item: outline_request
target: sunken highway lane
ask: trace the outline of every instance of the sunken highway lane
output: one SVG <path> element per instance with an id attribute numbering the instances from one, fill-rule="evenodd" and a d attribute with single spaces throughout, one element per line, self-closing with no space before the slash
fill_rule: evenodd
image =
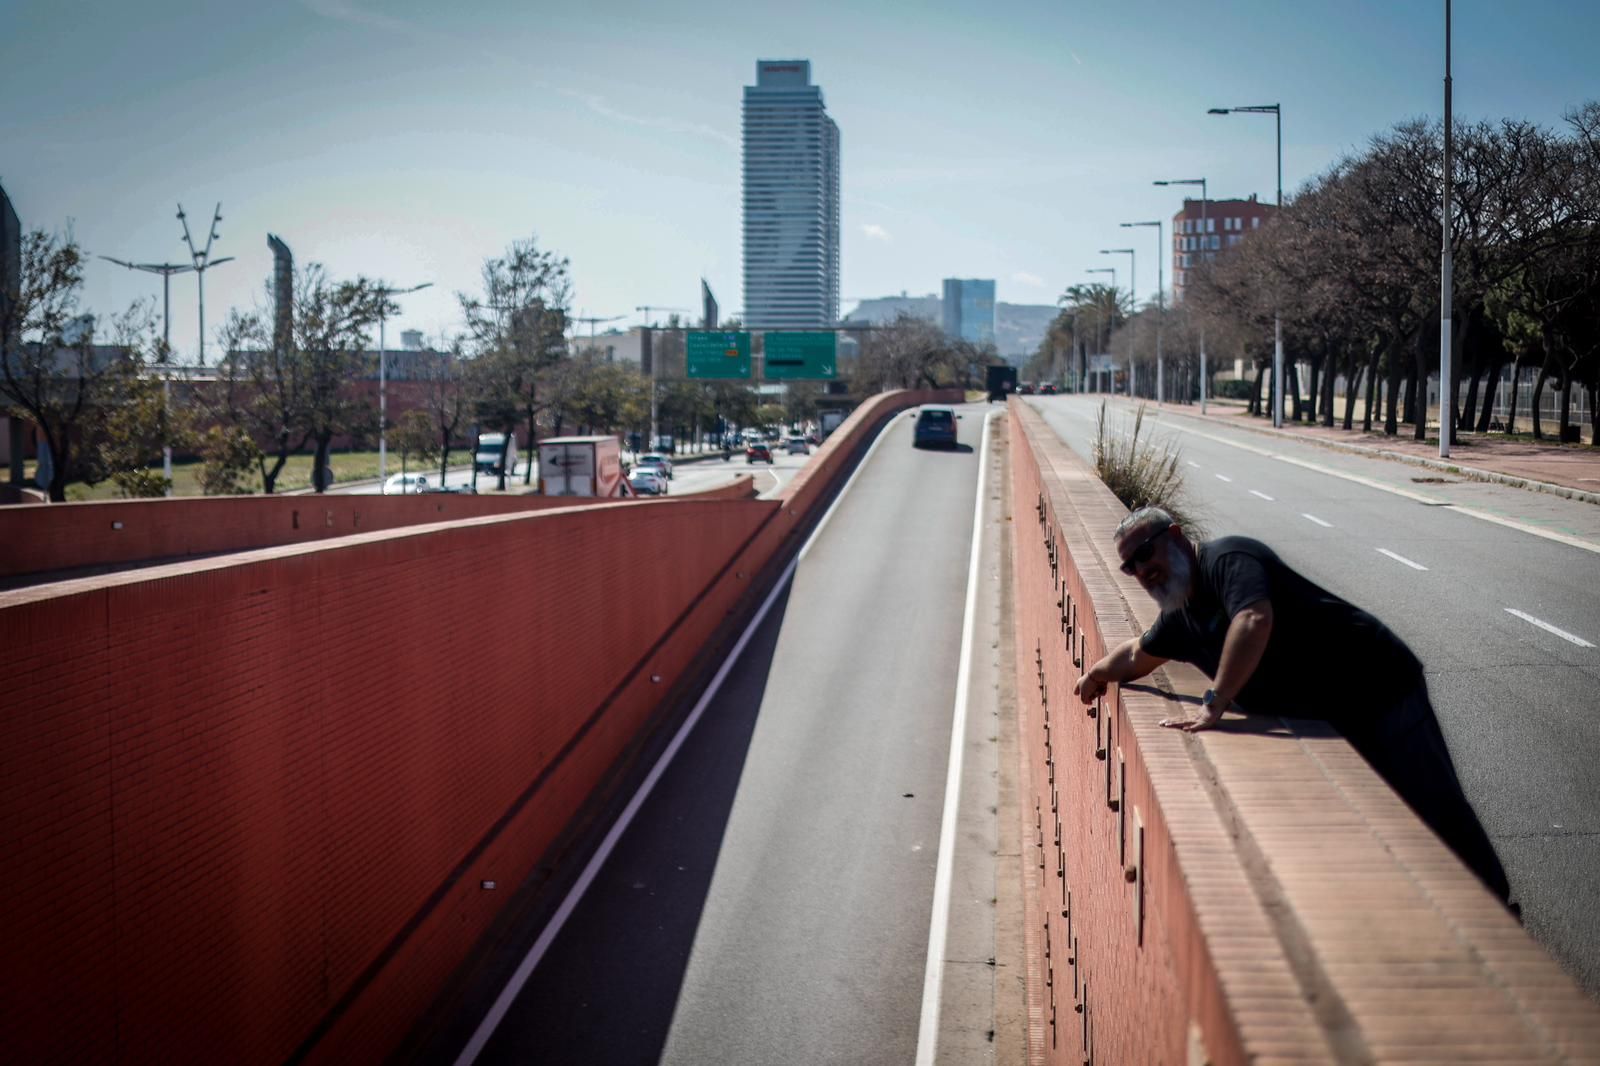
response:
<path id="1" fill-rule="evenodd" d="M 1306 577 L 1376 615 L 1398 633 L 1423 661 L 1432 701 L 1465 790 L 1506 868 L 1527 928 L 1594 997 L 1600 992 L 1600 647 L 1600 507 L 1509 487 L 1465 481 L 1436 471 L 1198 421 L 1149 405 L 1140 438 L 1178 446 L 1187 490 L 1207 536 L 1241 534 L 1261 539 Z M 1091 459 L 1099 396 L 1029 398 L 1053 430 L 1080 455 Z M 1361 663 L 1330 660 L 1305 686 L 1347 686 L 1352 701 L 1366 697 Z M 1107 406 L 1107 426 L 1118 435 L 1132 431 L 1133 407 L 1116 399 Z"/>
<path id="2" fill-rule="evenodd" d="M 455 1059 L 480 1063 L 907 1063 L 916 1057 L 968 578 L 984 407 L 963 407 L 957 451 L 916 450 L 906 413 L 891 420 L 760 625 L 626 829 L 514 996 L 496 987 L 465 1007 L 472 1021 L 503 1011 L 478 1052 Z"/>

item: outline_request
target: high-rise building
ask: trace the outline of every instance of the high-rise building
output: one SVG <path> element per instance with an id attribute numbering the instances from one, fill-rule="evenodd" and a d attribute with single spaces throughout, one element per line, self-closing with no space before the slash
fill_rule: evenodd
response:
<path id="1" fill-rule="evenodd" d="M 744 323 L 754 329 L 829 329 L 837 324 L 840 298 L 840 137 L 838 127 L 826 113 L 821 88 L 811 84 L 808 60 L 759 60 L 755 85 L 743 88 L 743 179 Z"/>
<path id="2" fill-rule="evenodd" d="M 995 282 L 991 279 L 944 279 L 943 286 L 942 317 L 944 331 L 953 338 L 981 345 L 992 345 L 995 340 Z"/>
<path id="3" fill-rule="evenodd" d="M 1253 193 L 1248 199 L 1210 200 L 1203 205 L 1201 200 L 1185 198 L 1182 209 L 1172 217 L 1172 281 L 1175 299 L 1181 300 L 1187 281 L 1188 271 L 1202 262 L 1215 260 L 1218 252 L 1237 246 L 1246 234 L 1260 228 L 1276 209 L 1273 205 L 1261 203 Z"/>

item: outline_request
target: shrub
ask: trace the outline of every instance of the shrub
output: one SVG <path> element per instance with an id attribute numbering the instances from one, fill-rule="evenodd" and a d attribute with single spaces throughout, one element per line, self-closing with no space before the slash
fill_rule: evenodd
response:
<path id="1" fill-rule="evenodd" d="M 1215 382 L 1214 394 L 1216 398 L 1249 400 L 1255 387 L 1253 380 L 1241 379 L 1223 379 Z"/>
<path id="2" fill-rule="evenodd" d="M 1106 420 L 1106 407 L 1103 400 L 1099 412 L 1094 449 L 1094 464 L 1097 473 L 1105 484 L 1130 511 L 1149 506 L 1158 506 L 1168 511 L 1191 536 L 1198 536 L 1201 532 L 1195 512 L 1187 501 L 1181 468 L 1181 451 L 1170 440 L 1159 445 L 1140 438 L 1146 407 L 1141 403 L 1137 410 L 1131 435 L 1124 442 L 1109 435 Z"/>

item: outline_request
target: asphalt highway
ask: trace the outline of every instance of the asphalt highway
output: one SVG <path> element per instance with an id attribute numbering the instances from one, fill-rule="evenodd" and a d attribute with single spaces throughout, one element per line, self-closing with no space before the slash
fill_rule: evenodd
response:
<path id="1" fill-rule="evenodd" d="M 718 692 L 476 1058 L 478 1063 L 910 1063 L 916 1056 L 970 554 L 983 408 L 964 408 L 957 451 L 913 450 L 909 417 L 895 418 Z M 960 836 L 970 853 L 955 882 L 982 899 L 975 924 L 993 926 L 993 841 L 965 825 Z M 992 1023 L 992 1004 L 974 991 L 973 972 L 993 984 L 992 945 L 951 923 L 950 952 L 976 952 L 975 966 L 949 983 Z M 994 716 L 987 710 L 967 733 L 974 746 L 993 745 Z M 970 760 L 989 795 L 980 810 L 993 820 L 994 766 Z M 486 995 L 463 1011 L 475 1021 L 491 1008 Z M 992 656 L 992 617 L 976 645 Z M 982 1061 L 963 1050 L 945 1061 Z M 992 673 L 974 681 L 992 692 Z"/>
<path id="2" fill-rule="evenodd" d="M 1309 578 L 1378 616 L 1403 638 L 1424 663 L 1432 699 L 1462 782 L 1506 868 L 1527 927 L 1589 992 L 1600 997 L 1600 650 L 1600 507 L 1512 488 L 1469 482 L 1434 471 L 1200 423 L 1150 407 L 1141 437 L 1179 448 L 1187 489 L 1207 536 L 1241 534 L 1258 537 Z M 1055 432 L 1085 458 L 1091 458 L 1099 405 L 1097 397 L 1060 396 L 1029 399 Z M 1364 695 L 1360 662 L 1332 662 L 1306 685 L 1345 685 L 1356 700 Z M 1114 401 L 1106 417 L 1114 434 L 1132 431 L 1132 406 Z"/>

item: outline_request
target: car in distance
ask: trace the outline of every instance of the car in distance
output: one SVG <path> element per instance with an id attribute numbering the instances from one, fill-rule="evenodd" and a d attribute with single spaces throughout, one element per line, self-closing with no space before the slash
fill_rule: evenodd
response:
<path id="1" fill-rule="evenodd" d="M 668 491 L 666 479 L 654 468 L 646 466 L 636 466 L 629 476 L 629 485 L 637 496 L 655 496 L 666 495 Z"/>
<path id="2" fill-rule="evenodd" d="M 1028 382 L 1024 382 L 1018 385 L 1016 392 L 1020 395 L 1032 395 L 1035 391 L 1034 385 Z"/>
<path id="3" fill-rule="evenodd" d="M 927 446 L 956 447 L 958 440 L 956 423 L 959 417 L 952 408 L 945 406 L 924 405 L 917 413 L 913 436 L 913 447 L 920 448 Z"/>
<path id="4" fill-rule="evenodd" d="M 1039 386 L 1039 395 L 1053 395 L 1057 394 L 1057 389 L 1055 385 L 1047 382 Z"/>
<path id="5" fill-rule="evenodd" d="M 386 495 L 411 494 L 425 493 L 430 491 L 430 484 L 426 475 L 406 473 L 391 475 L 385 482 L 381 492 Z"/>
<path id="6" fill-rule="evenodd" d="M 674 478 L 672 462 L 667 456 L 659 453 L 647 453 L 637 459 L 636 467 L 652 467 L 658 470 L 663 478 L 670 481 Z"/>
<path id="7" fill-rule="evenodd" d="M 747 449 L 746 453 L 747 463 L 753 464 L 759 461 L 770 464 L 774 462 L 771 449 L 766 442 L 753 442 Z"/>
<path id="8" fill-rule="evenodd" d="M 787 454 L 803 454 L 808 455 L 810 450 L 809 444 L 805 438 L 801 436 L 790 436 L 786 442 Z"/>

